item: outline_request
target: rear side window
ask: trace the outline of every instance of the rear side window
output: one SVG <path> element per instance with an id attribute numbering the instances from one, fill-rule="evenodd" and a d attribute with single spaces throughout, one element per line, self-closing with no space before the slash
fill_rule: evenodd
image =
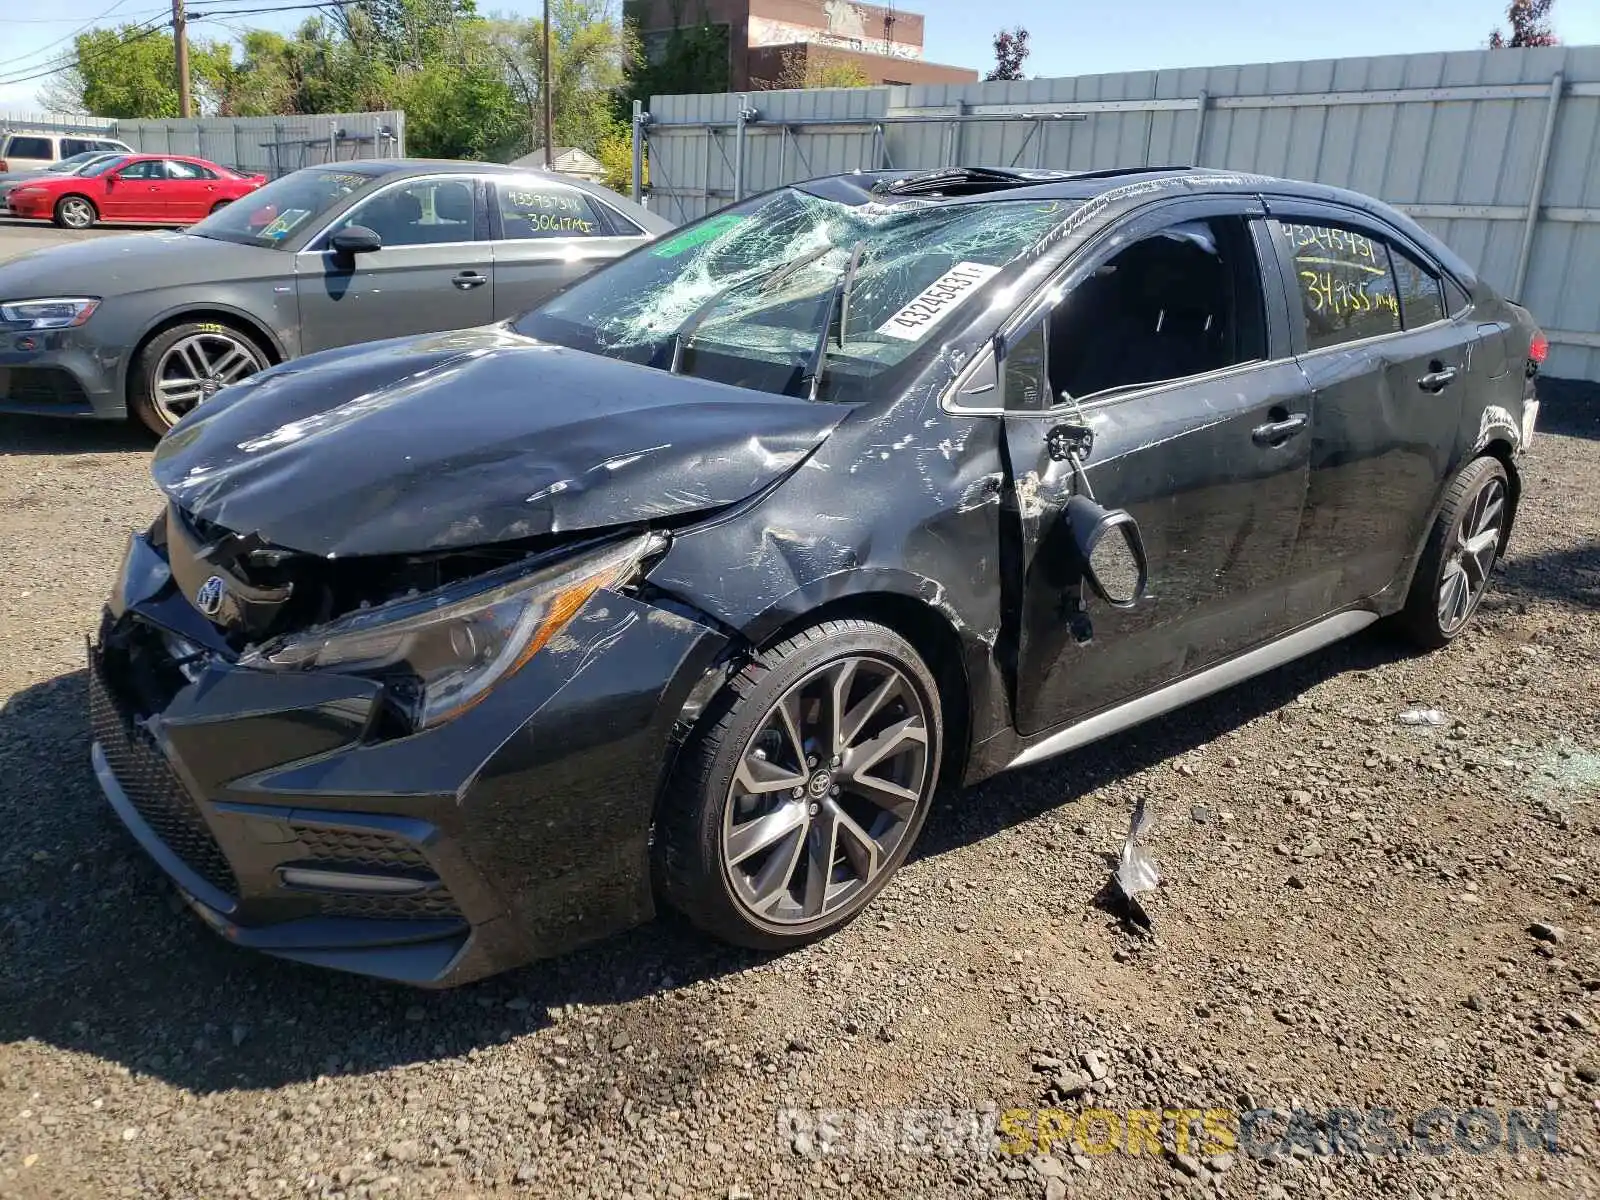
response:
<path id="1" fill-rule="evenodd" d="M 580 238 L 606 235 L 606 231 L 588 198 L 576 190 L 527 181 L 519 180 L 507 183 L 497 181 L 496 186 L 504 239 Z"/>
<path id="2" fill-rule="evenodd" d="M 179 160 L 165 160 L 165 165 L 167 178 L 175 180 L 215 179 L 215 175 L 210 171 L 197 165 Z"/>
<path id="3" fill-rule="evenodd" d="M 1414 329 L 1444 319 L 1446 312 L 1441 283 L 1438 277 L 1397 248 L 1390 247 L 1391 258 L 1397 282 L 1403 322 L 1406 329 Z"/>
<path id="4" fill-rule="evenodd" d="M 1400 310 L 1387 247 L 1382 241 L 1352 230 L 1317 224 L 1276 222 L 1291 252 L 1304 317 L 1307 348 L 1313 350 L 1399 331 L 1401 324 Z"/>
<path id="5" fill-rule="evenodd" d="M 49 138 L 13 135 L 5 145 L 5 154 L 12 157 L 53 161 L 55 157 Z"/>

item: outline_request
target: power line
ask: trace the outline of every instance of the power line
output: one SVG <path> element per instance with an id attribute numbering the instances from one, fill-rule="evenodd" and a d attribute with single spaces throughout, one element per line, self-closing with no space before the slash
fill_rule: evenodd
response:
<path id="1" fill-rule="evenodd" d="M 45 51 L 70 40 L 112 14 L 129 0 L 117 0 L 111 7 L 69 33 L 32 51 L 10 59 L 0 60 L 0 68 L 30 59 L 40 57 Z"/>
<path id="2" fill-rule="evenodd" d="M 45 78 L 94 62 L 119 52 L 122 48 L 164 31 L 165 23 L 140 29 L 130 36 L 119 39 L 115 45 L 104 47 L 99 53 L 86 56 L 78 54 L 53 66 L 37 70 L 38 64 L 21 69 L 35 73 L 18 76 L 0 78 L 0 86 L 10 86 Z"/>

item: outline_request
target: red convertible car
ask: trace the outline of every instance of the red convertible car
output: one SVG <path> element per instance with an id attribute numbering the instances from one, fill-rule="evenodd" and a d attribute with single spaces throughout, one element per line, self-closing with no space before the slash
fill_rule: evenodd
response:
<path id="1" fill-rule="evenodd" d="M 198 158 L 168 155 L 132 155 L 109 159 L 82 174 L 33 180 L 8 192 L 6 199 L 11 217 L 48 219 L 65 228 L 87 229 L 98 221 L 179 226 L 193 223 L 266 183 L 264 174 L 247 174 Z"/>

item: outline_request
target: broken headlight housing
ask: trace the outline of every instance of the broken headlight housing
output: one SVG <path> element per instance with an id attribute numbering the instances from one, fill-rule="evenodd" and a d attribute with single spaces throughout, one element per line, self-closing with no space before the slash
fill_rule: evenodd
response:
<path id="1" fill-rule="evenodd" d="M 386 678 L 396 698 L 406 704 L 417 729 L 446 722 L 482 700 L 498 682 L 516 671 L 566 626 L 596 591 L 627 582 L 657 542 L 645 534 L 529 573 L 521 563 L 432 592 L 364 609 L 309 630 L 278 638 L 241 655 L 239 666 L 272 670 L 331 670 Z"/>

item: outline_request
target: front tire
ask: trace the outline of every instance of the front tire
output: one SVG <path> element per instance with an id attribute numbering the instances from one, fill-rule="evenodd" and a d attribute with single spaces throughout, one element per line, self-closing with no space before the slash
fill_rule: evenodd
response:
<path id="1" fill-rule="evenodd" d="M 1500 551 L 1511 514 L 1508 474 L 1503 464 L 1493 457 L 1478 457 L 1466 465 L 1449 486 L 1415 574 L 1407 601 L 1396 622 L 1401 631 L 1423 648 L 1439 648 L 1453 641 L 1467 627 L 1485 593 Z"/>
<path id="2" fill-rule="evenodd" d="M 939 773 L 943 731 L 938 686 L 912 644 L 891 629 L 859 619 L 822 621 L 767 649 L 732 680 L 714 702 L 684 752 L 666 796 L 658 830 L 657 875 L 668 902 L 702 930 L 733 944 L 768 950 L 790 949 L 832 933 L 860 913 L 903 863 L 925 821 Z"/>
<path id="3" fill-rule="evenodd" d="M 162 332 L 143 347 L 132 366 L 129 404 L 134 415 L 154 433 L 163 434 L 189 411 L 223 388 L 269 366 L 269 357 L 251 336 L 232 326 L 216 322 L 185 322 Z"/>
<path id="4" fill-rule="evenodd" d="M 90 228 L 98 221 L 99 214 L 93 203 L 84 196 L 71 195 L 60 198 L 54 209 L 54 222 L 59 227 L 75 230 L 85 230 Z"/>

